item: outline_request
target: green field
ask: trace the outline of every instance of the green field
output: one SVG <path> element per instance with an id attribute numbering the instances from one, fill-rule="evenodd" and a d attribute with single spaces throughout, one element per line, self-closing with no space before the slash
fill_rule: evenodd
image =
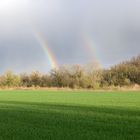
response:
<path id="1" fill-rule="evenodd" d="M 97 92 L 75 91 L 0 91 L 0 139 L 3 140 L 42 140 L 140 140 L 140 92 Z"/>

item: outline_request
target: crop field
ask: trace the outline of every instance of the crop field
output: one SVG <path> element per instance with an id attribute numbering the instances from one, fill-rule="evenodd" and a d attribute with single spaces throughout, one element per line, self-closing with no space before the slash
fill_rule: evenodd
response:
<path id="1" fill-rule="evenodd" d="M 110 92 L 106 91 L 102 92 L 82 91 L 46 91 L 32 90 L 26 91 L 23 90 L 19 91 L 0 91 L 0 139 L 3 140 L 140 140 L 140 92 L 130 92 L 122 92 L 118 91 Z"/>

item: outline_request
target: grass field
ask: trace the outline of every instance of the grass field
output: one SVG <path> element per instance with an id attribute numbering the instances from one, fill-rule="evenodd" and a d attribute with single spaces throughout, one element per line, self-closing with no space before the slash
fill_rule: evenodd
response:
<path id="1" fill-rule="evenodd" d="M 140 92 L 104 92 L 68 91 L 0 91 L 0 139 L 3 140 L 61 140 L 140 140 Z"/>

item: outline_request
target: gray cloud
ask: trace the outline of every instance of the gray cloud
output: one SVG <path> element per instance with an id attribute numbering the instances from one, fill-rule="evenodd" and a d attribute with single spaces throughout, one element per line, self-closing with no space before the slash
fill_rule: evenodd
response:
<path id="1" fill-rule="evenodd" d="M 128 59 L 131 57 L 140 53 L 140 8 L 139 10 L 140 0 L 105 0 L 107 1 L 101 0 L 59 0 L 25 0 L 24 2 L 20 0 L 11 0 L 14 1 L 14 5 L 5 4 L 6 6 L 1 10 L 0 15 L 1 19 L 0 26 L 0 65 L 1 69 L 0 72 L 4 72 L 8 69 L 12 69 L 17 72 L 26 71 L 39 70 L 44 72 L 50 69 L 47 59 L 44 52 L 39 45 L 39 42 L 35 39 L 33 31 L 35 27 L 35 29 L 42 32 L 45 36 L 48 42 L 56 57 L 59 64 L 71 64 L 78 63 L 82 64 L 90 62 L 93 58 L 90 52 L 86 48 L 86 44 L 84 44 L 84 36 L 88 35 L 93 42 L 93 48 L 95 48 L 96 52 L 93 52 L 93 56 L 95 53 L 105 67 L 118 63 L 123 60 Z"/>

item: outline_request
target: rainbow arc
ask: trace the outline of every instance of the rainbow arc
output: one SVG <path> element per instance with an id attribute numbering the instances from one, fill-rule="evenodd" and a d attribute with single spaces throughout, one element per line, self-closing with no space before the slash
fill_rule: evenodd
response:
<path id="1" fill-rule="evenodd" d="M 40 47 L 44 50 L 45 53 L 48 58 L 49 63 L 52 69 L 54 69 L 58 68 L 58 64 L 56 59 L 50 47 L 49 46 L 47 41 L 45 37 L 42 32 L 37 31 L 33 31 L 35 32 L 35 36 L 39 43 L 40 43 Z"/>

